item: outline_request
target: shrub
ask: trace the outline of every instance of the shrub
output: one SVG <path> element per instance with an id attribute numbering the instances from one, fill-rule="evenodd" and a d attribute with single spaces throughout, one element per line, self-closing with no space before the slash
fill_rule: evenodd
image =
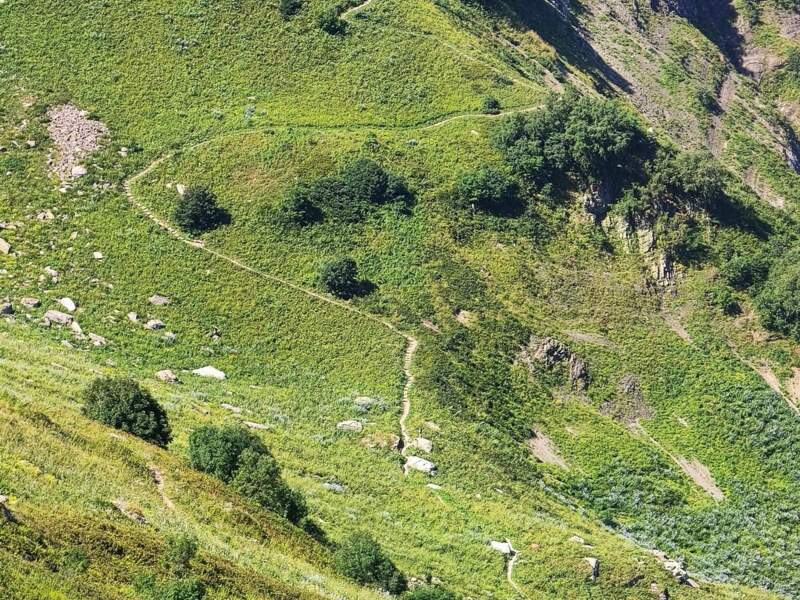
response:
<path id="1" fill-rule="evenodd" d="M 458 600 L 458 598 L 455 594 L 437 586 L 420 586 L 402 595 L 402 600 Z"/>
<path id="2" fill-rule="evenodd" d="M 482 105 L 482 109 L 484 113 L 489 114 L 499 114 L 501 106 L 499 100 L 492 96 L 486 96 L 483 100 Z"/>
<path id="3" fill-rule="evenodd" d="M 407 583 L 405 577 L 385 554 L 378 543 L 368 534 L 364 532 L 354 534 L 343 542 L 335 552 L 335 563 L 338 570 L 344 575 L 363 585 L 375 585 L 393 594 L 401 593 L 407 589 Z"/>
<path id="4" fill-rule="evenodd" d="M 335 7 L 326 10 L 319 15 L 318 20 L 318 24 L 321 30 L 331 35 L 343 35 L 346 31 L 346 23 L 340 19 L 339 12 Z"/>
<path id="5" fill-rule="evenodd" d="M 295 226 L 302 227 L 320 221 L 322 217 L 322 213 L 315 203 L 313 189 L 306 185 L 299 185 L 291 190 L 280 208 L 280 219 L 283 224 L 287 226 Z"/>
<path id="6" fill-rule="evenodd" d="M 515 209 L 518 203 L 518 189 L 516 183 L 504 172 L 491 167 L 483 167 L 477 171 L 461 175 L 457 182 L 455 192 L 457 200 L 460 206 L 466 208 L 473 207 L 486 212 L 499 213 L 507 213 Z"/>
<path id="7" fill-rule="evenodd" d="M 770 270 L 769 275 L 756 299 L 756 306 L 765 327 L 792 336 L 796 339 L 800 339 L 800 266 L 795 255 L 775 264 Z"/>
<path id="8" fill-rule="evenodd" d="M 210 190 L 200 187 L 187 189 L 179 200 L 174 211 L 173 218 L 177 225 L 186 232 L 196 235 L 228 223 L 230 218 L 227 212 L 218 206 L 216 197 Z"/>
<path id="9" fill-rule="evenodd" d="M 148 391 L 131 379 L 101 377 L 90 383 L 83 393 L 85 403 L 82 411 L 87 417 L 136 436 L 156 445 L 164 447 L 171 441 L 171 429 L 165 412 Z"/>
<path id="10" fill-rule="evenodd" d="M 155 578 L 151 575 L 140 575 L 134 581 L 134 589 L 136 593 L 147 600 L 202 600 L 206 594 L 206 588 L 201 580 L 194 578 L 186 578 L 163 582 L 156 582 Z"/>
<path id="11" fill-rule="evenodd" d="M 198 542 L 195 536 L 185 533 L 181 533 L 167 537 L 165 550 L 162 557 L 162 562 L 165 568 L 175 575 L 182 575 L 189 571 L 189 565 L 191 561 L 196 555 L 198 548 Z"/>
<path id="12" fill-rule="evenodd" d="M 769 270 L 769 262 L 763 255 L 757 254 L 736 254 L 723 264 L 720 270 L 721 274 L 728 284 L 735 289 L 740 290 L 744 290 L 761 284 L 767 277 Z"/>
<path id="13" fill-rule="evenodd" d="M 268 454 L 267 449 L 257 436 L 239 426 L 201 426 L 190 433 L 188 444 L 188 458 L 191 466 L 196 469 L 210 474 L 227 483 L 231 481 L 239 464 L 240 457 L 245 450 L 251 450 L 258 454 Z"/>
<path id="14" fill-rule="evenodd" d="M 358 271 L 356 263 L 352 258 L 344 257 L 329 262 L 324 265 L 320 273 L 320 281 L 324 289 L 329 293 L 343 299 L 349 299 L 359 294 L 362 289 L 362 284 L 358 277 Z"/>
<path id="15" fill-rule="evenodd" d="M 281 478 L 281 470 L 276 460 L 269 454 L 257 452 L 251 449 L 245 449 L 239 459 L 239 466 L 231 483 L 232 488 L 241 495 L 255 501 L 265 508 L 282 515 L 290 521 L 296 524 L 306 517 L 308 510 L 302 495 L 292 490 L 288 486 Z"/>
<path id="16" fill-rule="evenodd" d="M 302 0 L 279 0 L 279 11 L 283 18 L 288 18 L 296 14 L 301 9 L 303 4 Z"/>

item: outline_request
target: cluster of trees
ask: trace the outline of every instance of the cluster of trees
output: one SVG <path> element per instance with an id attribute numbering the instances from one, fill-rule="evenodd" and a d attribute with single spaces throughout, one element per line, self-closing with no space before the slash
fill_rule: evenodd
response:
<path id="1" fill-rule="evenodd" d="M 364 158 L 359 158 L 349 163 L 335 175 L 322 177 L 310 182 L 301 183 L 291 189 L 280 208 L 281 220 L 285 225 L 296 226 L 305 226 L 326 219 L 347 222 L 361 222 L 375 207 L 391 205 L 406 209 L 411 203 L 413 198 L 404 180 L 398 176 L 386 171 L 377 162 Z"/>

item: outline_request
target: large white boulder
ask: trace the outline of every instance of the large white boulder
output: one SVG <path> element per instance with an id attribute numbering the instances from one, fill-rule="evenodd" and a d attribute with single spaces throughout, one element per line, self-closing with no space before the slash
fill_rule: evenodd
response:
<path id="1" fill-rule="evenodd" d="M 409 456 L 406 462 L 406 466 L 411 469 L 430 475 L 435 475 L 437 470 L 435 464 L 423 458 L 414 456 Z"/>
<path id="2" fill-rule="evenodd" d="M 192 371 L 193 374 L 203 377 L 211 378 L 219 380 L 223 380 L 227 377 L 224 372 L 215 368 L 211 366 L 207 366 L 205 367 L 199 368 Z"/>
<path id="3" fill-rule="evenodd" d="M 337 429 L 341 431 L 357 432 L 361 432 L 363 429 L 363 425 L 360 421 L 356 420 L 348 420 L 337 423 Z"/>
<path id="4" fill-rule="evenodd" d="M 65 297 L 58 300 L 59 304 L 66 309 L 70 313 L 75 311 L 77 307 L 75 302 L 69 297 Z"/>
<path id="5" fill-rule="evenodd" d="M 54 323 L 58 325 L 68 325 L 72 322 L 73 318 L 71 315 L 55 310 L 49 310 L 45 313 L 44 318 L 48 323 Z"/>

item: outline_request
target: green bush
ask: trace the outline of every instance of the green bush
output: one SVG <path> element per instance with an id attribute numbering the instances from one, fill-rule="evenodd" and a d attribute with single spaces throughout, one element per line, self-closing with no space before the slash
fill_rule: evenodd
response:
<path id="1" fill-rule="evenodd" d="M 188 572 L 191 560 L 195 557 L 198 549 L 198 543 L 197 538 L 192 535 L 185 533 L 180 533 L 167 537 L 165 550 L 162 557 L 162 562 L 165 568 L 175 575 L 182 575 Z"/>
<path id="2" fill-rule="evenodd" d="M 402 600 L 458 600 L 458 596 L 438 586 L 420 586 L 402 595 Z"/>
<path id="3" fill-rule="evenodd" d="M 279 11 L 283 18 L 288 18 L 296 14 L 302 8 L 303 2 L 302 0 L 279 0 Z"/>
<path id="4" fill-rule="evenodd" d="M 202 600 L 206 594 L 206 588 L 201 580 L 194 578 L 185 578 L 168 581 L 157 582 L 153 575 L 141 575 L 135 579 L 133 588 L 138 595 L 146 600 Z"/>
<path id="5" fill-rule="evenodd" d="M 245 450 L 251 450 L 258 454 L 268 454 L 267 449 L 256 435 L 238 426 L 202 426 L 192 431 L 188 440 L 188 457 L 190 465 L 196 469 L 210 474 L 227 483 L 232 480 L 239 465 L 240 457 Z"/>
<path id="6" fill-rule="evenodd" d="M 346 257 L 333 260 L 323 265 L 319 276 L 320 282 L 325 290 L 329 293 L 343 299 L 348 299 L 352 298 L 360 293 L 362 288 L 362 284 L 358 276 L 358 271 L 356 263 L 352 258 Z"/>
<path id="7" fill-rule="evenodd" d="M 489 114 L 499 114 L 501 106 L 499 100 L 492 96 L 486 96 L 483 100 L 482 105 L 482 109 L 484 113 Z"/>
<path id="8" fill-rule="evenodd" d="M 321 30 L 331 35 L 343 35 L 346 31 L 346 23 L 342 21 L 339 15 L 339 11 L 334 7 L 326 10 L 319 15 L 318 20 L 318 24 Z"/>
<path id="9" fill-rule="evenodd" d="M 230 222 L 230 216 L 226 211 L 218 206 L 217 199 L 214 193 L 204 187 L 188 188 L 179 199 L 174 211 L 173 218 L 176 224 L 185 231 L 194 235 L 213 229 Z"/>
<path id="10" fill-rule="evenodd" d="M 290 521 L 296 524 L 306 517 L 308 511 L 303 497 L 298 493 L 290 489 L 288 485 L 281 479 L 281 470 L 276 460 L 269 454 L 257 452 L 251 449 L 245 449 L 239 458 L 239 465 L 231 483 L 231 487 L 242 496 L 252 499 L 265 508 L 282 515 Z"/>
<path id="11" fill-rule="evenodd" d="M 455 194 L 458 204 L 463 208 L 473 208 L 487 212 L 502 214 L 511 212 L 518 208 L 518 188 L 515 182 L 503 171 L 490 167 L 483 167 L 477 171 L 461 175 L 456 183 Z"/>
<path id="12" fill-rule="evenodd" d="M 793 337 L 800 341 L 800 265 L 797 261 L 796 253 L 772 266 L 768 277 L 756 299 L 756 306 L 764 327 Z"/>
<path id="13" fill-rule="evenodd" d="M 315 197 L 315 193 L 313 186 L 303 185 L 298 185 L 290 190 L 286 198 L 280 208 L 280 221 L 286 226 L 296 226 L 301 227 L 306 226 L 321 220 L 322 214 L 320 210 L 317 206 L 319 199 Z"/>
<path id="14" fill-rule="evenodd" d="M 740 290 L 744 290 L 761 284 L 767 277 L 769 270 L 769 262 L 763 255 L 755 253 L 749 254 L 736 254 L 723 264 L 719 271 L 728 284 L 735 289 Z"/>
<path id="15" fill-rule="evenodd" d="M 136 436 L 156 445 L 164 447 L 171 441 L 171 430 L 166 413 L 147 390 L 131 379 L 102 377 L 90 383 L 83 393 L 85 403 L 82 410 L 87 417 Z"/>
<path id="16" fill-rule="evenodd" d="M 407 582 L 404 576 L 384 553 L 379 544 L 368 534 L 364 532 L 354 534 L 343 542 L 337 549 L 335 553 L 335 563 L 338 570 L 344 575 L 363 585 L 375 585 L 393 594 L 401 593 L 407 589 Z"/>

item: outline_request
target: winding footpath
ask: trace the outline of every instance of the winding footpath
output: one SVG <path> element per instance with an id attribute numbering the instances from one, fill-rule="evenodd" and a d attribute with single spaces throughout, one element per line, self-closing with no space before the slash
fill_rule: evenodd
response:
<path id="1" fill-rule="evenodd" d="M 402 364 L 404 383 L 402 392 L 399 425 L 401 437 L 401 453 L 406 459 L 403 466 L 404 475 L 409 473 L 408 452 L 411 440 L 406 424 L 411 412 L 411 390 L 415 381 L 412 369 L 414 356 L 419 346 L 419 340 L 414 336 L 401 330 L 394 324 L 362 310 L 348 303 L 320 293 L 273 274 L 262 271 L 245 263 L 237 258 L 207 247 L 202 240 L 191 239 L 167 220 L 156 213 L 135 196 L 133 186 L 165 162 L 179 153 L 183 154 L 220 140 L 280 128 L 300 128 L 334 130 L 344 130 L 362 127 L 357 125 L 349 127 L 316 127 L 312 125 L 288 125 L 283 127 L 267 126 L 250 128 L 224 133 L 190 145 L 157 158 L 142 170 L 124 181 L 123 187 L 126 198 L 134 208 L 175 239 L 195 249 L 202 251 L 239 269 L 282 286 L 290 288 L 316 300 L 335 306 L 385 327 L 406 340 Z M 457 120 L 471 118 L 494 119 L 509 115 L 534 111 L 542 105 L 538 104 L 508 109 L 491 114 L 480 112 L 466 112 L 444 116 L 417 125 L 389 127 L 373 127 L 370 129 L 427 130 L 441 127 Z M 340 18 L 350 23 L 350 19 L 371 4 L 374 0 L 368 0 L 341 14 Z M 497 68 L 454 47 L 458 54 L 468 60 L 484 64 L 493 70 Z M 430 38 L 430 34 L 417 34 L 413 32 L 406 33 Z M 509 567 L 513 569 L 513 562 L 516 558 L 516 553 Z M 533 85 L 524 80 L 525 85 Z"/>

